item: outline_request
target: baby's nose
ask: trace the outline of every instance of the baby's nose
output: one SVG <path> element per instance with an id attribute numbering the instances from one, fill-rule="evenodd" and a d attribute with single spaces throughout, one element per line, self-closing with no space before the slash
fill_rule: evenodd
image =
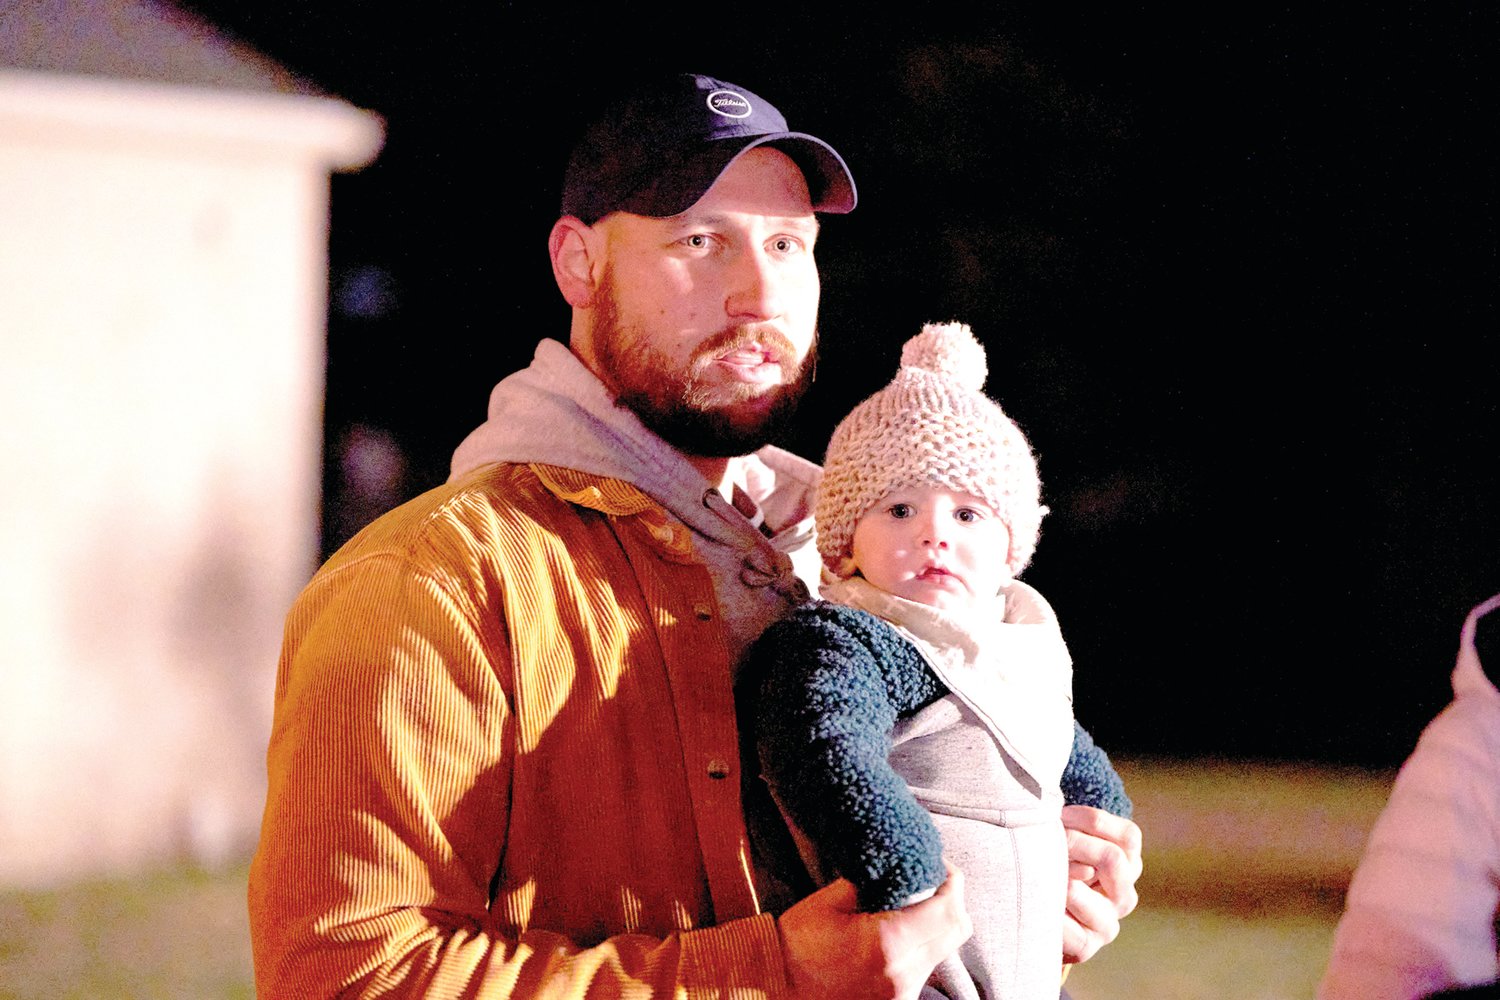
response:
<path id="1" fill-rule="evenodd" d="M 930 524 L 925 526 L 922 535 L 922 544 L 926 546 L 932 546 L 940 548 L 947 548 L 949 544 L 945 531 L 940 527 Z"/>

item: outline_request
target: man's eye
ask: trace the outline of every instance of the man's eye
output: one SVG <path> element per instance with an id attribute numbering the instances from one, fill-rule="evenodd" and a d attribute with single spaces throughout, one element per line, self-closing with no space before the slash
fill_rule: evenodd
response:
<path id="1" fill-rule="evenodd" d="M 772 241 L 772 246 L 775 251 L 779 253 L 791 253 L 797 248 L 797 244 L 795 240 L 787 237 L 781 237 Z"/>
<path id="2" fill-rule="evenodd" d="M 710 244 L 710 238 L 705 234 L 692 234 L 684 239 L 683 243 L 691 248 L 700 249 L 706 249 Z"/>
<path id="3" fill-rule="evenodd" d="M 897 519 L 904 519 L 910 517 L 914 512 L 913 508 L 909 504 L 903 503 L 893 504 L 889 509 L 891 516 Z"/>

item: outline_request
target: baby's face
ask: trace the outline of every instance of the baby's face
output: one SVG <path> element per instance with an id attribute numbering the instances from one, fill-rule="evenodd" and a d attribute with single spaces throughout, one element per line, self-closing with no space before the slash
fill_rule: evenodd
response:
<path id="1" fill-rule="evenodd" d="M 895 489 L 876 504 L 856 523 L 851 554 L 857 569 L 869 583 L 898 597 L 956 612 L 995 596 L 1010 577 L 1006 563 L 1010 541 L 1008 528 L 989 505 L 973 495 L 932 486 L 914 486 Z"/>

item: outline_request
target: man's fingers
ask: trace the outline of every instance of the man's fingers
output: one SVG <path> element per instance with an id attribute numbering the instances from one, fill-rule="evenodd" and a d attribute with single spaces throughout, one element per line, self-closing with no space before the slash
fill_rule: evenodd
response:
<path id="1" fill-rule="evenodd" d="M 1087 961 L 1098 949 L 1090 933 L 1079 924 L 1071 915 L 1067 915 L 1064 920 L 1063 937 L 1063 960 L 1065 964 L 1073 964 Z"/>
<path id="2" fill-rule="evenodd" d="M 902 933 L 923 944 L 923 956 L 932 956 L 933 964 L 949 955 L 972 935 L 972 925 L 965 903 L 963 873 L 945 860 L 947 878 L 931 897 L 898 911 L 903 928 Z"/>
<path id="3" fill-rule="evenodd" d="M 1079 878 L 1073 883 L 1096 887 L 1112 904 L 1117 916 L 1125 916 L 1134 910 L 1138 902 L 1135 882 L 1140 873 L 1140 861 L 1127 856 L 1118 846 L 1095 838 L 1081 838 L 1076 842 L 1070 838 L 1069 845 L 1070 856 L 1077 860 L 1070 864 L 1070 877 L 1075 863 L 1079 868 L 1093 867 L 1093 878 Z"/>
<path id="4" fill-rule="evenodd" d="M 946 950 L 941 957 L 946 957 L 969 939 L 973 932 L 972 924 L 965 898 L 965 877 L 962 871 L 955 867 L 945 859 L 944 863 L 949 875 L 932 899 L 941 897 L 945 900 L 946 910 L 945 916 L 950 920 L 950 928 L 943 943 Z"/>
<path id="5" fill-rule="evenodd" d="M 1140 828 L 1131 821 L 1092 807 L 1067 805 L 1062 811 L 1063 824 L 1066 829 L 1070 879 L 1067 892 L 1067 910 L 1064 929 L 1064 961 L 1084 962 L 1118 936 L 1121 919 L 1135 909 L 1138 901 L 1135 884 L 1143 868 Z"/>
<path id="6" fill-rule="evenodd" d="M 1120 928 L 1120 917 L 1113 902 L 1103 894 L 1081 882 L 1069 881 L 1067 898 L 1067 917 L 1064 923 L 1064 959 L 1070 962 L 1086 961 L 1105 945 L 1113 941 L 1118 935 Z"/>
<path id="7" fill-rule="evenodd" d="M 1142 852 L 1142 834 L 1139 826 L 1132 821 L 1093 807 L 1070 805 L 1062 808 L 1062 823 L 1070 834 L 1076 832 L 1112 842 L 1132 858 L 1139 859 Z"/>
<path id="8" fill-rule="evenodd" d="M 1139 900 L 1134 886 L 1142 871 L 1139 828 L 1132 822 L 1095 810 L 1089 810 L 1074 817 L 1081 822 L 1067 830 L 1070 877 L 1090 885 L 1095 885 L 1113 903 L 1117 916 L 1125 916 L 1134 910 Z M 1085 868 L 1094 869 L 1092 877 L 1086 877 Z"/>
<path id="9" fill-rule="evenodd" d="M 853 913 L 838 935 L 825 939 L 828 947 L 822 956 L 834 978 L 826 979 L 828 996 L 846 997 L 887 996 L 915 998 L 935 966 L 954 952 L 973 932 L 964 899 L 964 880 L 961 872 L 949 866 L 947 879 L 931 897 L 900 909 L 871 913 Z M 874 947 L 862 965 L 856 961 L 861 935 L 874 934 Z"/>

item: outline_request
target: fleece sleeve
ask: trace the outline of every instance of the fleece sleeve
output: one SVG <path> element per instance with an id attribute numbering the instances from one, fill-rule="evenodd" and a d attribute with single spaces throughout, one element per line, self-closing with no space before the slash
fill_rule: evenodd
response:
<path id="1" fill-rule="evenodd" d="M 899 712 L 914 709 L 938 694 L 937 680 L 924 670 L 883 670 L 878 632 L 859 619 L 833 607 L 814 605 L 771 627 L 752 648 L 745 668 L 760 680 L 754 720 L 761 766 L 772 793 L 793 827 L 812 847 L 821 868 L 854 882 L 862 910 L 892 909 L 919 891 L 936 888 L 945 878 L 940 837 L 931 819 L 888 763 L 892 734 Z"/>
<path id="2" fill-rule="evenodd" d="M 1073 746 L 1060 783 L 1065 804 L 1092 806 L 1128 819 L 1132 817 L 1133 805 L 1126 792 L 1122 781 L 1105 751 L 1096 744 L 1089 733 L 1076 720 Z"/>

